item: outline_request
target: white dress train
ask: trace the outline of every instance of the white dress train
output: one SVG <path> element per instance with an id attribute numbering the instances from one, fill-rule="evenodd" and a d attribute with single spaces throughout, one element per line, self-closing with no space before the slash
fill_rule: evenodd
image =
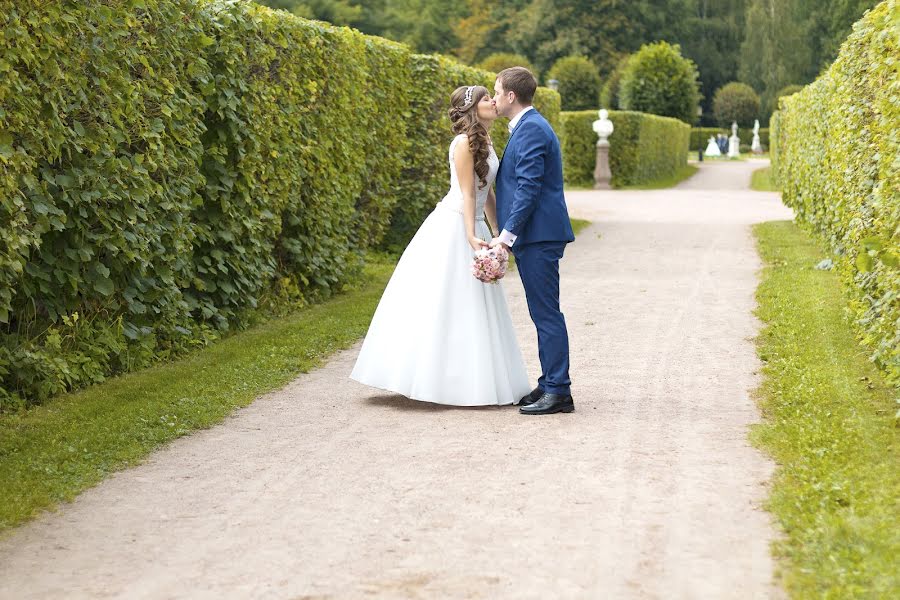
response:
<path id="1" fill-rule="evenodd" d="M 466 406 L 514 404 L 531 390 L 511 319 L 502 284 L 484 284 L 473 276 L 470 268 L 474 253 L 467 240 L 463 214 L 463 198 L 453 160 L 454 149 L 458 143 L 466 143 L 466 135 L 458 135 L 449 148 L 451 183 L 449 192 L 422 224 L 402 255 L 378 305 L 351 375 L 358 382 L 418 400 L 447 405 Z M 488 186 L 476 192 L 475 233 L 481 239 L 490 240 L 490 232 L 484 221 L 484 207 L 499 166 L 499 160 L 491 147 L 489 158 Z"/>

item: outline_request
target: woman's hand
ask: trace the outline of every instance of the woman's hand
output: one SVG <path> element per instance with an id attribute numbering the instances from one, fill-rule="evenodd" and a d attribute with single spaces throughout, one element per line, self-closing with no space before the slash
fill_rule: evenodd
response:
<path id="1" fill-rule="evenodd" d="M 470 236 L 468 241 L 473 250 L 476 251 L 481 250 L 482 248 L 486 248 L 490 245 L 487 242 L 481 239 L 476 236 Z"/>

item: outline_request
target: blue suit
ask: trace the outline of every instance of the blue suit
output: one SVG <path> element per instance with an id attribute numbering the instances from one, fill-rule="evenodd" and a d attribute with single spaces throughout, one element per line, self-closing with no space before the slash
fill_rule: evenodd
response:
<path id="1" fill-rule="evenodd" d="M 499 226 L 517 236 L 512 248 L 526 295 L 529 312 L 538 332 L 539 354 L 542 370 L 538 385 L 545 392 L 562 395 L 570 395 L 568 335 L 564 318 L 559 306 L 559 262 L 568 243 L 575 240 L 565 201 L 561 154 L 559 140 L 549 123 L 534 109 L 523 114 L 511 135 L 501 161 L 496 181 L 497 215 Z"/>

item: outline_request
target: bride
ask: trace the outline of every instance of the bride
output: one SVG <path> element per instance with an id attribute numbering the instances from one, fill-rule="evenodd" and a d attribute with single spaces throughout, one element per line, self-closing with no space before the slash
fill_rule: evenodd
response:
<path id="1" fill-rule="evenodd" d="M 411 399 L 449 405 L 465 406 L 514 404 L 531 390 L 501 284 L 484 284 L 472 276 L 471 265 L 475 250 L 485 247 L 492 236 L 484 220 L 497 232 L 495 195 L 492 187 L 499 165 L 488 132 L 497 114 L 487 87 L 466 85 L 453 91 L 449 113 L 453 132 L 457 134 L 449 146 L 450 191 L 424 221 L 402 255 L 380 301 L 350 377 L 363 384 L 401 394 Z"/>

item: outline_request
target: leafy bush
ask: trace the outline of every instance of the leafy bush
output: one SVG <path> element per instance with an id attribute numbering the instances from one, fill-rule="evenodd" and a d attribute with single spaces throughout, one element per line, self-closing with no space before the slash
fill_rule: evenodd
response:
<path id="1" fill-rule="evenodd" d="M 782 97 L 786 97 L 794 94 L 802 90 L 804 86 L 795 84 L 786 86 L 778 91 L 770 103 L 771 105 L 770 110 L 773 112 L 778 110 L 779 101 Z"/>
<path id="2" fill-rule="evenodd" d="M 697 67 L 692 61 L 682 56 L 678 45 L 670 45 L 666 41 L 645 45 L 637 52 L 630 57 L 621 79 L 619 94 L 619 107 L 624 110 L 648 113 L 676 118 L 690 124 L 695 122 L 698 103 L 700 98 Z"/>
<path id="3" fill-rule="evenodd" d="M 600 107 L 610 110 L 620 109 L 619 99 L 621 79 L 627 67 L 630 56 L 625 56 L 619 62 L 616 67 L 609 76 L 601 89 L 600 98 Z"/>
<path id="4" fill-rule="evenodd" d="M 850 306 L 864 341 L 873 348 L 872 358 L 885 369 L 893 384 L 900 384 L 900 208 L 900 169 L 897 162 L 900 151 L 900 104 L 898 100 L 897 57 L 900 53 L 900 39 L 896 34 L 896 19 L 900 6 L 897 0 L 886 0 L 870 11 L 855 27 L 835 62 L 820 78 L 796 94 L 781 100 L 781 108 L 774 120 L 776 150 L 773 161 L 785 202 L 794 209 L 799 223 L 817 233 L 836 252 L 839 269 L 850 292 Z"/>
<path id="5" fill-rule="evenodd" d="M 686 165 L 690 130 L 689 126 L 675 119 L 640 113 L 624 111 L 610 111 L 609 117 L 615 128 L 614 133 L 609 137 L 610 147 L 609 151 L 612 182 L 615 187 L 643 184 L 673 176 Z M 565 180 L 568 185 L 593 186 L 593 174 L 596 162 L 596 148 L 597 136 L 592 127 L 593 122 L 599 117 L 597 111 L 561 112 L 561 137 Z"/>
<path id="6" fill-rule="evenodd" d="M 568 56 L 557 61 L 548 72 L 548 80 L 555 78 L 558 82 L 558 89 L 561 99 L 563 110 L 568 111 L 596 108 L 598 104 L 601 83 L 599 73 L 596 66 L 587 58 L 583 56 Z"/>
<path id="7" fill-rule="evenodd" d="M 490 55 L 477 65 L 479 69 L 493 73 L 497 73 L 507 68 L 518 66 L 524 67 L 528 69 L 538 78 L 538 73 L 528 58 L 522 55 L 513 53 L 495 53 Z M 490 85 L 489 90 L 494 88 Z"/>
<path id="8" fill-rule="evenodd" d="M 716 121 L 723 127 L 728 127 L 734 122 L 743 127 L 752 127 L 754 120 L 760 118 L 760 98 L 750 86 L 739 82 L 732 82 L 723 86 L 716 91 L 713 101 L 713 110 Z"/>

